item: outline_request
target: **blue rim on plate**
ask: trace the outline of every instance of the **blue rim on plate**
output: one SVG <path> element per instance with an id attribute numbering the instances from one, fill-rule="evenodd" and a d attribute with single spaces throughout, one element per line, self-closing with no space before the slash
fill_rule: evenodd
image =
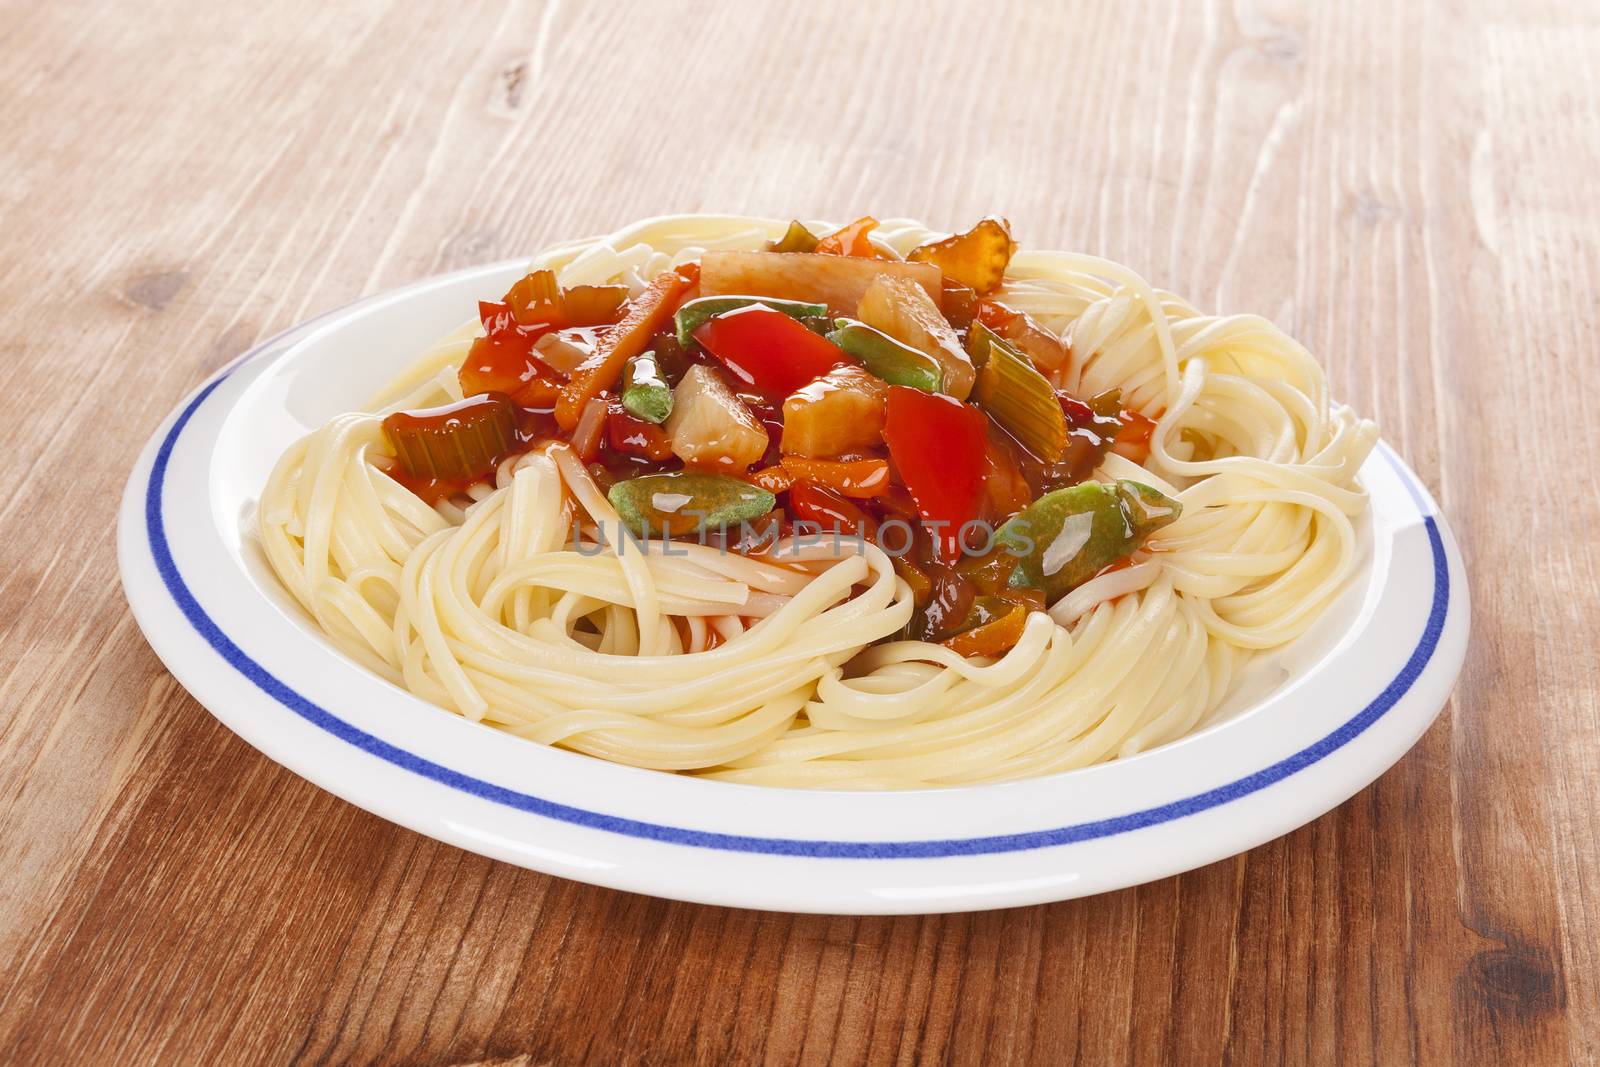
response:
<path id="1" fill-rule="evenodd" d="M 1412 475 L 1386 448 L 1379 447 L 1417 505 L 1429 539 L 1433 564 L 1433 589 L 1430 610 L 1421 638 L 1398 673 L 1371 702 L 1327 735 L 1267 767 L 1217 787 L 1178 800 L 1118 816 L 1030 832 L 962 838 L 891 841 L 855 841 L 752 836 L 703 831 L 626 818 L 561 803 L 485 781 L 393 745 L 357 727 L 310 700 L 265 669 L 227 635 L 197 601 L 179 571 L 168 544 L 163 512 L 163 487 L 174 446 L 197 410 L 236 369 L 272 348 L 281 338 L 273 338 L 247 353 L 195 394 L 165 435 L 156 454 L 144 498 L 145 531 L 155 566 L 170 597 L 194 629 L 229 665 L 275 701 L 310 724 L 378 759 L 463 793 L 520 811 L 575 825 L 645 840 L 731 852 L 832 859 L 923 859 L 988 855 L 1035 850 L 1108 837 L 1166 823 L 1238 800 L 1303 771 L 1354 740 L 1390 710 L 1407 693 L 1433 657 L 1443 632 L 1451 596 L 1447 557 L 1438 525 Z"/>

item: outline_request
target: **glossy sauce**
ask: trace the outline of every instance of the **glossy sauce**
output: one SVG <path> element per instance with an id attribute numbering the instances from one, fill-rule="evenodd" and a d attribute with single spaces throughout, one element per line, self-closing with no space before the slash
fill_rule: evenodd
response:
<path id="1" fill-rule="evenodd" d="M 712 532 L 708 542 L 760 557 L 799 520 L 848 536 L 862 534 L 876 542 L 885 523 L 897 519 L 912 531 L 911 545 L 885 544 L 918 602 L 905 635 L 921 640 L 942 641 L 986 626 L 1013 625 L 1011 608 L 1043 609 L 1043 594 L 1007 585 L 1016 559 L 994 550 L 982 557 L 952 556 L 947 545 L 937 552 L 881 435 L 844 455 L 818 461 L 781 454 L 783 400 L 796 389 L 826 390 L 814 373 L 847 359 L 816 334 L 778 312 L 764 309 L 709 322 L 731 338 L 721 359 L 699 344 L 681 345 L 670 325 L 647 339 L 662 377 L 671 387 L 695 364 L 714 368 L 768 434 L 767 450 L 741 477 L 775 494 L 778 506 L 767 516 L 740 529 Z M 550 297 L 544 279 L 508 294 L 506 303 L 480 303 L 485 335 L 475 341 L 459 372 L 468 410 L 488 392 L 504 394 L 517 406 L 515 437 L 475 472 L 419 478 L 392 460 L 381 464 L 389 475 L 429 504 L 460 494 L 490 477 L 504 458 L 550 441 L 570 440 L 603 490 L 641 475 L 685 470 L 663 426 L 639 419 L 621 405 L 618 386 L 588 400 L 574 434 L 563 433 L 552 414 L 563 387 L 586 370 L 609 325 L 574 326 L 561 319 L 563 294 Z M 1057 392 L 1068 427 L 1067 449 L 1059 460 L 1045 463 L 992 419 L 978 415 L 982 459 L 977 516 L 993 530 L 1043 494 L 1085 480 L 1113 449 L 1139 462 L 1147 455 L 1154 422 L 1135 412 L 1123 412 L 1115 391 L 1085 400 Z M 1027 317 L 947 280 L 943 303 L 959 336 L 978 320 L 1004 334 L 1018 330 Z M 785 359 L 735 343 L 731 335 L 764 319 L 784 343 Z M 597 315 L 618 287 L 574 287 L 572 305 Z M 673 308 L 699 295 L 697 264 L 677 270 L 688 284 Z M 866 228 L 840 236 L 840 251 L 870 251 Z M 939 435 L 924 433 L 912 455 L 938 449 L 948 443 Z M 607 321 L 627 320 L 628 304 L 618 299 Z M 423 411 L 413 417 L 441 419 L 450 415 Z M 795 383 L 783 377 L 803 372 L 806 381 Z M 942 462 L 938 468 L 949 481 L 952 468 Z"/>

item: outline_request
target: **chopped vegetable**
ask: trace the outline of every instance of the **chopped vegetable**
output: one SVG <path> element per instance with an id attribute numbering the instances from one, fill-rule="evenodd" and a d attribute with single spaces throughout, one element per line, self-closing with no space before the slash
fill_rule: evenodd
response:
<path id="1" fill-rule="evenodd" d="M 669 329 L 652 337 L 647 350 L 653 353 L 658 370 L 663 378 L 669 386 L 675 386 L 687 370 L 695 361 L 691 354 L 692 346 L 680 344 L 676 338 L 674 330 Z"/>
<path id="2" fill-rule="evenodd" d="M 768 435 L 761 423 L 738 398 L 710 366 L 696 365 L 689 369 L 674 391 L 673 410 L 665 425 L 674 454 L 690 465 L 722 468 L 732 472 L 741 472 L 760 459 L 767 449 Z"/>
<path id="3" fill-rule="evenodd" d="M 765 297 L 729 295 L 725 296 L 704 296 L 688 301 L 679 308 L 674 318 L 676 335 L 680 344 L 688 346 L 694 333 L 707 320 L 732 311 L 759 304 L 797 319 L 827 315 L 827 306 L 822 304 Z"/>
<path id="4" fill-rule="evenodd" d="M 580 329 L 557 330 L 542 334 L 534 344 L 533 349 L 535 355 L 544 363 L 565 377 L 570 377 L 593 356 L 596 341 L 594 328 L 578 328 Z"/>
<path id="5" fill-rule="evenodd" d="M 766 250 L 772 252 L 789 252 L 810 253 L 816 250 L 818 239 L 807 227 L 797 220 L 793 220 L 781 239 L 769 243 Z"/>
<path id="6" fill-rule="evenodd" d="M 381 427 L 403 471 L 413 479 L 475 480 L 487 477 L 517 443 L 515 403 L 503 393 L 489 392 L 436 408 L 394 412 L 384 419 Z"/>
<path id="7" fill-rule="evenodd" d="M 1095 394 L 1088 399 L 1087 405 L 1097 419 L 1110 419 L 1115 420 L 1120 424 L 1123 410 L 1121 396 L 1122 390 L 1118 388 L 1111 388 Z"/>
<path id="8" fill-rule="evenodd" d="M 999 287 L 1003 281 L 1006 268 L 1016 247 L 1010 236 L 1009 223 L 1002 218 L 989 215 L 965 233 L 919 246 L 909 253 L 908 260 L 935 263 L 943 273 L 980 294 L 985 294 Z"/>
<path id="9" fill-rule="evenodd" d="M 977 294 L 970 288 L 945 277 L 942 282 L 941 310 L 948 322 L 957 329 L 966 329 L 977 316 L 978 300 Z"/>
<path id="10" fill-rule="evenodd" d="M 1050 603 L 1138 549 L 1151 534 L 1178 519 L 1182 505 L 1153 488 L 1136 482 L 1124 480 L 1111 484 L 1092 481 L 1047 493 L 1001 527 L 996 539 L 1020 557 L 1010 581 L 1013 586 L 1029 586 L 1042 590 Z"/>
<path id="11" fill-rule="evenodd" d="M 860 360 L 871 373 L 891 384 L 909 386 L 931 392 L 939 391 L 943 382 L 943 367 L 938 360 L 864 323 L 840 318 L 838 327 L 827 335 L 828 340 Z"/>
<path id="12" fill-rule="evenodd" d="M 1012 331 L 1007 334 L 1007 338 L 1026 355 L 1041 372 L 1049 374 L 1059 369 L 1067 360 L 1070 354 L 1067 344 L 1050 331 L 1036 323 L 1030 316 L 1021 315 Z"/>
<path id="13" fill-rule="evenodd" d="M 932 594 L 932 583 L 927 573 L 902 555 L 892 556 L 892 565 L 897 575 L 906 581 L 912 592 L 914 604 L 919 608 L 925 606 Z"/>
<path id="14" fill-rule="evenodd" d="M 1024 590 L 1013 590 L 1009 584 L 1011 576 L 1019 561 L 1019 556 L 1005 545 L 997 541 L 983 554 L 969 554 L 980 550 L 978 546 L 970 546 L 970 552 L 955 564 L 955 571 L 972 584 L 981 595 L 1013 595 Z M 1037 597 L 1037 591 L 1026 590 Z M 1039 605 L 1043 607 L 1043 600 L 1039 597 Z"/>
<path id="15" fill-rule="evenodd" d="M 1150 443 L 1156 423 L 1142 413 L 1129 409 L 1125 409 L 1120 414 L 1121 426 L 1115 436 L 1111 450 L 1139 464 L 1143 464 L 1150 456 Z"/>
<path id="16" fill-rule="evenodd" d="M 875 279 L 884 275 L 907 279 L 921 287 L 935 303 L 941 297 L 941 274 L 933 264 L 865 259 L 809 253 L 709 251 L 702 256 L 700 283 L 704 295 L 752 295 L 824 303 L 837 314 L 853 314 L 863 294 Z"/>
<path id="17" fill-rule="evenodd" d="M 880 254 L 867 235 L 879 224 L 872 216 L 865 216 L 820 239 L 814 249 L 816 253 L 864 258 L 880 258 Z"/>
<path id="18" fill-rule="evenodd" d="M 586 470 L 603 491 L 609 492 L 610 487 L 620 480 L 619 474 L 609 466 L 599 462 L 592 462 L 586 465 Z"/>
<path id="19" fill-rule="evenodd" d="M 1182 506 L 1180 502 L 1143 483 L 1129 480 L 1120 480 L 1117 484 L 1123 503 L 1124 512 L 1129 516 L 1134 535 L 1142 542 L 1157 531 L 1176 521 L 1181 516 Z"/>
<path id="20" fill-rule="evenodd" d="M 938 557 L 952 562 L 961 554 L 958 538 L 961 526 L 977 516 L 983 478 L 986 443 L 984 416 L 979 410 L 943 394 L 932 394 L 902 386 L 889 386 L 883 436 L 900 479 L 909 491 L 924 522 L 929 525 Z"/>
<path id="21" fill-rule="evenodd" d="M 814 523 L 822 530 L 853 536 L 859 533 L 872 538 L 876 533 L 876 523 L 866 512 L 839 493 L 807 481 L 795 482 L 788 494 L 789 508 L 797 520 Z"/>
<path id="22" fill-rule="evenodd" d="M 783 427 L 780 446 L 785 455 L 820 457 L 837 456 L 877 445 L 884 431 L 886 384 L 860 367 L 846 366 L 837 368 L 789 396 L 783 403 Z"/>
<path id="23" fill-rule="evenodd" d="M 663 423 L 671 413 L 673 404 L 673 393 L 660 369 L 655 352 L 651 350 L 643 352 L 629 360 L 624 369 L 621 402 L 628 412 L 638 419 L 655 424 Z"/>
<path id="24" fill-rule="evenodd" d="M 795 479 L 794 475 L 780 463 L 748 474 L 746 480 L 759 487 L 774 494 L 787 491 L 794 483 Z"/>
<path id="25" fill-rule="evenodd" d="M 975 600 L 960 630 L 940 643 L 963 657 L 1000 655 L 1014 646 L 1022 635 L 1029 611 L 1025 604 L 995 596 L 979 596 Z"/>
<path id="26" fill-rule="evenodd" d="M 875 279 L 862 295 L 857 307 L 857 315 L 863 322 L 936 359 L 942 367 L 944 391 L 960 400 L 969 396 L 975 379 L 973 364 L 961 347 L 954 331 L 943 317 L 934 301 L 921 287 L 899 277 L 884 275 Z"/>
<path id="27" fill-rule="evenodd" d="M 557 314 L 560 306 L 561 290 L 554 270 L 543 269 L 531 271 L 512 285 L 506 295 L 506 303 L 523 325 L 531 325 L 542 322 L 547 323 Z M 627 295 L 624 288 L 623 299 Z"/>
<path id="28" fill-rule="evenodd" d="M 1059 391 L 1057 396 L 1070 425 L 1075 428 L 1090 424 L 1097 416 L 1095 409 L 1089 404 L 1079 399 L 1066 391 Z M 1120 395 L 1120 390 L 1115 391 Z"/>
<path id="29" fill-rule="evenodd" d="M 586 285 L 563 288 L 561 296 L 561 317 L 565 325 L 574 327 L 608 325 L 613 324 L 618 320 L 621 307 L 628 297 L 628 287 L 620 285 L 594 286 Z"/>
<path id="30" fill-rule="evenodd" d="M 572 432 L 571 443 L 573 449 L 582 460 L 586 462 L 595 458 L 598 453 L 607 422 L 608 404 L 604 397 L 594 396 L 587 401 Z"/>
<path id="31" fill-rule="evenodd" d="M 839 347 L 813 332 L 788 315 L 757 302 L 706 320 L 694 333 L 694 339 L 727 367 L 741 384 L 775 401 L 785 397 L 849 359 Z"/>
<path id="32" fill-rule="evenodd" d="M 1057 399 L 1065 414 L 1069 425 L 1067 445 L 1061 457 L 1046 468 L 1042 482 L 1043 488 L 1048 491 L 1077 484 L 1087 478 L 1100 464 L 1123 425 L 1120 415 L 1120 390 L 1114 389 L 1096 396 L 1086 403 L 1064 392 L 1057 394 Z"/>
<path id="33" fill-rule="evenodd" d="M 595 286 L 585 285 L 562 288 L 557 284 L 555 272 L 549 270 L 538 270 L 530 273 L 513 285 L 506 295 L 506 302 L 519 324 L 526 326 L 545 325 L 557 328 L 608 325 L 616 322 L 622 305 L 628 296 L 628 287 L 620 285 Z"/>
<path id="34" fill-rule="evenodd" d="M 575 374 L 562 390 L 555 409 L 555 416 L 562 429 L 571 432 L 587 401 L 616 385 L 627 361 L 647 347 L 652 336 L 669 322 L 678 302 L 692 282 L 677 271 L 665 271 L 657 276 L 640 296 L 633 301 L 624 318 L 600 339 L 593 359 Z"/>
<path id="35" fill-rule="evenodd" d="M 1068 346 L 1052 332 L 1039 324 L 1025 313 L 1017 311 L 997 301 L 984 299 L 977 304 L 977 317 L 983 324 L 1008 341 L 1029 357 L 1037 368 L 1047 374 L 1056 370 L 1065 362 L 1069 354 Z"/>
<path id="36" fill-rule="evenodd" d="M 1030 361 L 1007 342 L 993 337 L 988 346 L 988 358 L 979 372 L 974 392 L 974 400 L 1034 455 L 1047 462 L 1057 461 L 1065 451 L 1068 429 L 1065 414 L 1048 380 L 1036 370 Z"/>
<path id="37" fill-rule="evenodd" d="M 938 641 L 956 632 L 969 617 L 975 596 L 975 586 L 950 567 L 931 561 L 926 566 L 930 589 L 925 599 L 919 603 L 906 629 L 906 636 L 913 640 Z"/>
<path id="38" fill-rule="evenodd" d="M 991 328 L 979 320 L 970 325 L 967 335 L 965 349 L 972 364 L 981 370 L 989 360 L 991 348 L 997 344 L 1006 344 L 1003 338 Z"/>
<path id="39" fill-rule="evenodd" d="M 615 483 L 606 494 L 624 524 L 637 536 L 675 537 L 710 529 L 723 528 L 759 518 L 774 509 L 775 499 L 772 494 L 738 478 L 703 472 L 678 471 L 644 475 Z"/>
<path id="40" fill-rule="evenodd" d="M 608 406 L 606 429 L 607 442 L 612 450 L 619 453 L 636 456 L 655 462 L 667 460 L 673 456 L 670 439 L 665 430 L 655 423 L 636 417 L 627 410 L 623 402 L 613 401 Z"/>
<path id="41" fill-rule="evenodd" d="M 832 490 L 843 496 L 854 498 L 875 498 L 883 495 L 891 484 L 886 460 L 874 459 L 847 461 L 824 460 L 790 455 L 783 458 L 780 465 L 798 480 L 803 480 Z"/>
<path id="42" fill-rule="evenodd" d="M 1020 313 L 1009 306 L 993 298 L 979 299 L 976 309 L 976 318 L 995 331 L 1003 333 Z"/>
<path id="43" fill-rule="evenodd" d="M 539 334 L 518 325 L 505 304 L 481 302 L 479 311 L 487 334 L 474 340 L 457 374 L 464 396 L 493 392 L 508 394 L 519 406 L 542 408 L 554 403 L 564 377 L 534 355 L 534 346 Z"/>

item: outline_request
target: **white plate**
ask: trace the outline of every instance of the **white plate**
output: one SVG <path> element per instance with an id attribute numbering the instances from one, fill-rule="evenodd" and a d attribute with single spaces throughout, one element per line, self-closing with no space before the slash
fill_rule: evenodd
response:
<path id="1" fill-rule="evenodd" d="M 959 911 L 1058 900 L 1141 883 L 1216 861 L 1286 833 L 1338 805 L 1388 768 L 1414 743 L 1442 707 L 1464 658 L 1469 618 L 1467 591 L 1454 539 L 1418 479 L 1383 445 L 1361 471 L 1372 505 L 1360 524 L 1364 561 L 1348 593 L 1306 637 L 1258 663 L 1230 718 L 1177 743 L 1125 760 L 1024 782 L 897 793 L 810 792 L 708 782 L 621 766 L 535 744 L 445 712 L 365 672 L 335 652 L 273 580 L 252 535 L 254 500 L 276 458 L 291 441 L 337 412 L 358 407 L 398 368 L 521 273 L 519 262 L 444 275 L 337 310 L 267 342 L 189 396 L 155 433 L 131 473 L 119 517 L 119 559 L 126 596 L 153 649 L 182 684 L 226 725 L 269 757 L 360 807 L 432 837 L 502 860 L 585 882 L 692 901 L 781 910 L 862 913 Z"/>

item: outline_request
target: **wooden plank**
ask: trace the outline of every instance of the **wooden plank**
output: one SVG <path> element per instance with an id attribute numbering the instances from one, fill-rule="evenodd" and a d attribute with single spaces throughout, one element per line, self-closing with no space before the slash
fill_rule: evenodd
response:
<path id="1" fill-rule="evenodd" d="M 1588 177 L 1600 169 L 1600 25 L 1573 4 L 1396 3 L 1181 5 L 750 4 L 730 7 L 508 3 L 35 4 L 3 0 L 0 45 L 0 413 L 13 476 L 0 491 L 0 1028 L 0 1062 L 819 1063 L 995 1062 L 1559 1063 L 1600 1061 L 1600 808 L 1599 526 L 1600 232 Z M 654 214 L 685 209 L 832 217 L 905 214 L 952 226 L 1001 210 L 1027 242 L 1109 254 L 1205 306 L 1268 313 L 1323 357 L 1339 395 L 1371 414 L 1435 489 L 1463 542 L 1478 610 L 1470 660 L 1451 710 L 1400 765 L 1347 805 L 1278 842 L 1182 877 L 1093 899 L 984 915 L 863 919 L 768 915 L 666 903 L 549 879 L 438 845 L 351 808 L 265 761 L 210 719 L 162 670 L 132 624 L 116 583 L 112 519 L 131 455 L 181 394 L 260 337 L 369 291 Z"/>

